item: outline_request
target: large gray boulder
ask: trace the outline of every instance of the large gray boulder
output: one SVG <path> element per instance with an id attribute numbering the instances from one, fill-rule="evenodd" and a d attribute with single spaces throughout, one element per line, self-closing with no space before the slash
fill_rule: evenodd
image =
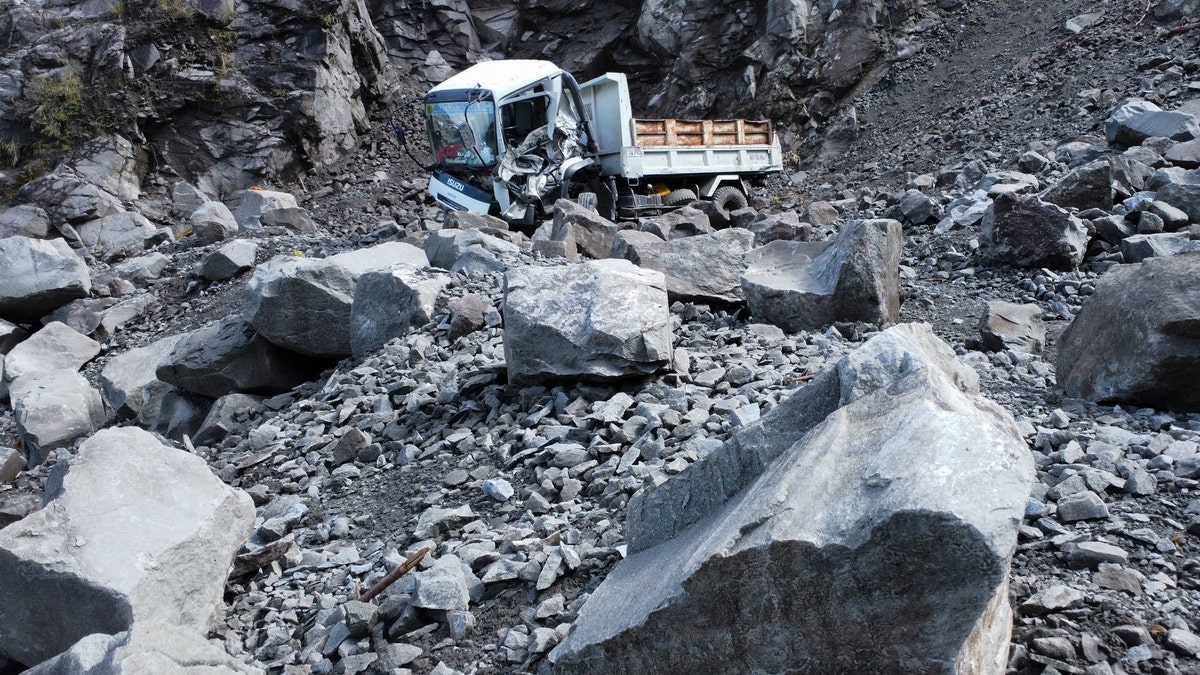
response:
<path id="1" fill-rule="evenodd" d="M 185 336 L 181 334 L 160 339 L 144 347 L 135 348 L 112 357 L 105 365 L 101 373 L 101 390 L 108 404 L 119 418 L 134 419 L 143 427 L 150 427 L 158 419 L 164 397 L 176 387 L 158 379 L 157 370 L 171 354 L 178 343 Z"/>
<path id="2" fill-rule="evenodd" d="M 290 209 L 299 208 L 295 196 L 289 193 L 267 190 L 245 190 L 239 194 L 240 202 L 233 212 L 233 216 L 238 226 L 240 234 L 263 228 L 263 217 L 273 211 L 280 209 Z"/>
<path id="3" fill-rule="evenodd" d="M 981 337 L 984 348 L 993 351 L 1011 350 L 1034 354 L 1042 352 L 1046 344 L 1046 330 L 1042 318 L 1042 309 L 1036 304 L 1018 304 L 1001 301 L 989 301 L 980 322 Z"/>
<path id="4" fill-rule="evenodd" d="M 999 674 L 1005 672 L 1012 617 L 1007 595 L 1009 565 L 1034 472 L 1031 456 L 1011 415 L 979 394 L 977 378 L 927 326 L 904 325 L 886 330 L 724 445 L 631 506 L 630 555 L 613 569 L 581 610 L 569 636 L 550 655 L 551 662 L 563 673 L 706 672 L 961 672 Z"/>
<path id="5" fill-rule="evenodd" d="M 144 250 L 146 240 L 155 235 L 157 230 L 147 218 L 136 212 L 119 212 L 79 225 L 77 229 L 82 243 L 91 249 L 99 258 L 110 259 L 139 253 Z"/>
<path id="6" fill-rule="evenodd" d="M 981 226 L 981 252 L 985 258 L 995 263 L 1013 265 L 1019 267 L 1046 267 L 1056 269 L 1072 269 L 1082 262 L 1088 241 L 1088 234 L 1082 221 L 1061 207 L 1045 202 L 1033 195 L 1002 194 L 995 199 L 984 215 Z"/>
<path id="7" fill-rule="evenodd" d="M 77 439 L 91 434 L 103 425 L 107 418 L 100 394 L 85 378 L 73 369 L 62 369 L 19 378 L 9 384 L 9 394 L 18 433 L 25 448 L 29 465 L 34 466 L 45 460 L 49 451 L 69 446 Z"/>
<path id="8" fill-rule="evenodd" d="M 1171 232 L 1169 233 L 1143 234 L 1129 236 L 1120 242 L 1120 248 L 1124 262 L 1129 263 L 1139 263 L 1149 258 L 1168 256 L 1190 251 L 1200 251 L 1200 241 L 1192 240 L 1186 232 Z"/>
<path id="9" fill-rule="evenodd" d="M 255 332 L 253 328 L 239 317 L 234 316 L 214 322 L 186 334 L 156 369 L 158 379 L 187 391 L 213 398 L 236 392 L 271 394 L 283 393 L 314 375 L 314 364 L 294 353 L 273 345 Z"/>
<path id="10" fill-rule="evenodd" d="M 566 380 L 609 380 L 653 374 L 670 364 L 673 343 L 664 276 L 659 272 L 639 268 L 624 260 L 600 260 L 560 267 L 526 267 L 509 270 L 505 275 L 504 326 L 504 347 L 510 381 L 515 383 Z"/>
<path id="11" fill-rule="evenodd" d="M 189 217 L 194 235 L 199 243 L 203 245 L 215 244 L 234 237 L 238 234 L 239 226 L 233 214 L 225 204 L 215 201 L 207 201 L 195 209 Z"/>
<path id="12" fill-rule="evenodd" d="M 86 636 L 98 633 L 115 634 L 131 629 L 168 629 L 202 637 L 221 602 L 232 556 L 250 533 L 254 518 L 253 504 L 247 494 L 229 487 L 214 476 L 201 458 L 164 445 L 148 432 L 135 428 L 110 428 L 97 433 L 81 445 L 77 455 L 56 465 L 46 488 L 47 506 L 0 532 L 0 583 L 6 594 L 5 611 L 0 614 L 0 653 L 21 663 L 36 664 L 59 654 Z"/>
<path id="13" fill-rule="evenodd" d="M 684 300 L 740 302 L 744 297 L 741 285 L 741 278 L 746 269 L 744 255 L 754 247 L 754 233 L 738 228 L 729 228 L 710 234 L 687 237 L 665 241 L 642 232 L 626 231 L 618 233 L 614 239 L 612 254 L 628 260 L 641 267 L 662 272 L 666 279 L 668 295 L 671 300 Z"/>
<path id="14" fill-rule="evenodd" d="M 66 651 L 25 671 L 25 675 L 158 675 L 162 673 L 173 673 L 183 675 L 261 675 L 262 669 L 245 664 L 230 656 L 222 646 L 190 630 L 173 626 L 143 626 L 136 623 L 134 629 L 113 635 L 97 633 L 82 638 Z"/>
<path id="15" fill-rule="evenodd" d="M 26 375 L 34 376 L 49 371 L 63 369 L 78 370 L 86 363 L 98 355 L 100 351 L 100 344 L 63 323 L 55 321 L 48 324 L 34 334 L 28 339 L 15 346 L 4 358 L 4 367 L 5 377 L 10 381 Z"/>
<path id="16" fill-rule="evenodd" d="M 1066 208 L 1073 207 L 1082 210 L 1093 208 L 1108 210 L 1112 207 L 1114 198 L 1113 181 L 1113 167 L 1109 161 L 1101 159 L 1073 169 L 1061 178 L 1057 184 L 1040 195 L 1044 201 Z"/>
<path id="17" fill-rule="evenodd" d="M 91 280 L 87 266 L 62 239 L 38 240 L 18 236 L 0 239 L 0 260 L 5 261 L 0 267 L 0 316 L 18 320 L 35 319 L 74 299 L 87 296 L 91 290 Z"/>
<path id="18" fill-rule="evenodd" d="M 0 238 L 5 238 L 13 236 L 23 236 L 31 238 L 40 239 L 47 237 L 50 231 L 49 226 L 49 220 L 45 210 L 33 204 L 18 204 L 0 211 Z"/>
<path id="19" fill-rule="evenodd" d="M 787 331 L 820 330 L 837 321 L 861 321 L 877 324 L 895 323 L 899 315 L 899 267 L 902 244 L 902 228 L 899 222 L 890 219 L 852 221 L 843 226 L 835 238 L 819 242 L 774 241 L 746 254 L 747 268 L 741 282 L 749 309 L 756 319 L 777 325 Z"/>
<path id="20" fill-rule="evenodd" d="M 1176 167 L 1157 170 L 1151 177 L 1147 184 L 1147 189 L 1157 191 L 1155 198 L 1184 212 L 1192 223 L 1200 223 L 1200 169 L 1188 170 Z"/>
<path id="21" fill-rule="evenodd" d="M 403 336 L 410 328 L 422 326 L 430 321 L 435 314 L 434 306 L 439 294 L 450 282 L 449 275 L 426 268 L 417 269 L 407 265 L 398 265 L 388 269 L 371 271 L 363 274 L 356 285 L 350 314 L 351 346 L 354 356 L 360 357 L 377 349 L 393 338 Z"/>
<path id="22" fill-rule="evenodd" d="M 360 275 L 368 270 L 388 268 L 395 264 L 422 266 L 426 263 L 425 253 L 409 244 L 393 242 L 320 259 L 277 257 L 259 266 L 248 283 L 242 315 L 262 336 L 275 345 L 306 355 L 327 358 L 340 358 L 352 354 L 350 316 L 355 286 Z"/>
<path id="23" fill-rule="evenodd" d="M 1200 251 L 1150 259 L 1140 264 L 1117 266 L 1098 279 L 1096 289 L 1060 339 L 1056 368 L 1058 384 L 1066 395 L 1101 402 L 1118 402 L 1191 412 L 1200 411 L 1200 389 L 1195 386 L 1200 377 L 1200 296 L 1195 291 L 1195 281 L 1200 273 Z"/>
<path id="24" fill-rule="evenodd" d="M 461 230 L 457 229 L 443 229 L 431 233 L 425 242 L 424 249 L 429 265 L 453 272 L 464 271 L 468 273 L 483 272 L 501 272 L 509 266 L 502 260 L 506 256 L 513 256 L 520 252 L 520 247 L 511 242 L 486 233 L 478 229 Z"/>
<path id="25" fill-rule="evenodd" d="M 1149 137 L 1163 137 L 1178 141 L 1187 141 L 1200 137 L 1200 125 L 1195 116 L 1181 112 L 1165 111 L 1153 103 L 1136 98 L 1123 103 L 1105 120 L 1105 133 L 1109 142 L 1125 146 L 1139 145 Z"/>
<path id="26" fill-rule="evenodd" d="M 571 228 L 578 251 L 594 259 L 600 259 L 608 257 L 615 235 L 622 228 L 592 210 L 588 209 L 569 199 L 559 199 L 553 207 L 553 227 L 557 231 L 567 228 Z"/>
<path id="27" fill-rule="evenodd" d="M 225 281 L 253 268 L 256 258 L 258 246 L 255 242 L 243 239 L 238 239 L 225 244 L 205 257 L 200 264 L 200 275 L 212 281 Z"/>

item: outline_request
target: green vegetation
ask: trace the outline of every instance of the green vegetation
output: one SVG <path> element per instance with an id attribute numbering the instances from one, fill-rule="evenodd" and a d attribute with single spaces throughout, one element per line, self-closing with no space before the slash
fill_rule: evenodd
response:
<path id="1" fill-rule="evenodd" d="M 84 108 L 85 91 L 82 79 L 78 71 L 71 66 L 60 71 L 59 76 L 45 76 L 36 78 L 26 86 L 25 97 L 28 116 L 33 130 L 39 134 L 44 141 L 60 149 L 68 149 L 81 134 L 81 119 Z"/>
<path id="2" fill-rule="evenodd" d="M 158 0 L 159 7 L 168 18 L 173 19 L 181 19 L 190 18 L 194 15 L 195 11 L 191 5 L 185 0 Z"/>

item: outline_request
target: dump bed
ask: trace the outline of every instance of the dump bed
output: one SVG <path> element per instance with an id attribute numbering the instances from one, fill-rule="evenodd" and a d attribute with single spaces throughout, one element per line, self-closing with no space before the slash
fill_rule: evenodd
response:
<path id="1" fill-rule="evenodd" d="M 598 145 L 602 169 L 605 174 L 627 177 L 718 174 L 760 174 L 782 170 L 782 151 L 769 121 L 723 120 L 635 119 L 632 114 L 627 82 L 624 74 L 608 73 L 581 85 L 584 102 Z"/>

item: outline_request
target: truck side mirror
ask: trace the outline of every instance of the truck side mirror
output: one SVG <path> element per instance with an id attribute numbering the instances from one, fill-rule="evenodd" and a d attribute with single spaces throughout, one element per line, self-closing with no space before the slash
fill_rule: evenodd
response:
<path id="1" fill-rule="evenodd" d="M 465 122 L 457 126 L 457 130 L 462 140 L 465 147 L 472 149 L 478 149 L 478 141 L 471 126 Z"/>

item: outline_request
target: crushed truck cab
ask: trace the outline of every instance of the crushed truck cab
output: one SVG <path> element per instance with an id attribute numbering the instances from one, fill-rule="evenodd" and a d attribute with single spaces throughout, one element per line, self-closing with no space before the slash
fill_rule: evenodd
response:
<path id="1" fill-rule="evenodd" d="M 510 222 L 532 224 L 560 198 L 579 198 L 581 202 L 594 203 L 601 214 L 612 219 L 633 217 L 700 198 L 714 199 L 722 209 L 745 206 L 745 181 L 783 169 L 781 148 L 769 121 L 725 120 L 641 120 L 633 118 L 626 76 L 611 72 L 580 85 L 569 73 L 546 61 L 512 60 L 479 63 L 431 89 L 425 97 L 425 118 L 432 154 L 430 194 L 445 209 L 498 214 Z"/>

